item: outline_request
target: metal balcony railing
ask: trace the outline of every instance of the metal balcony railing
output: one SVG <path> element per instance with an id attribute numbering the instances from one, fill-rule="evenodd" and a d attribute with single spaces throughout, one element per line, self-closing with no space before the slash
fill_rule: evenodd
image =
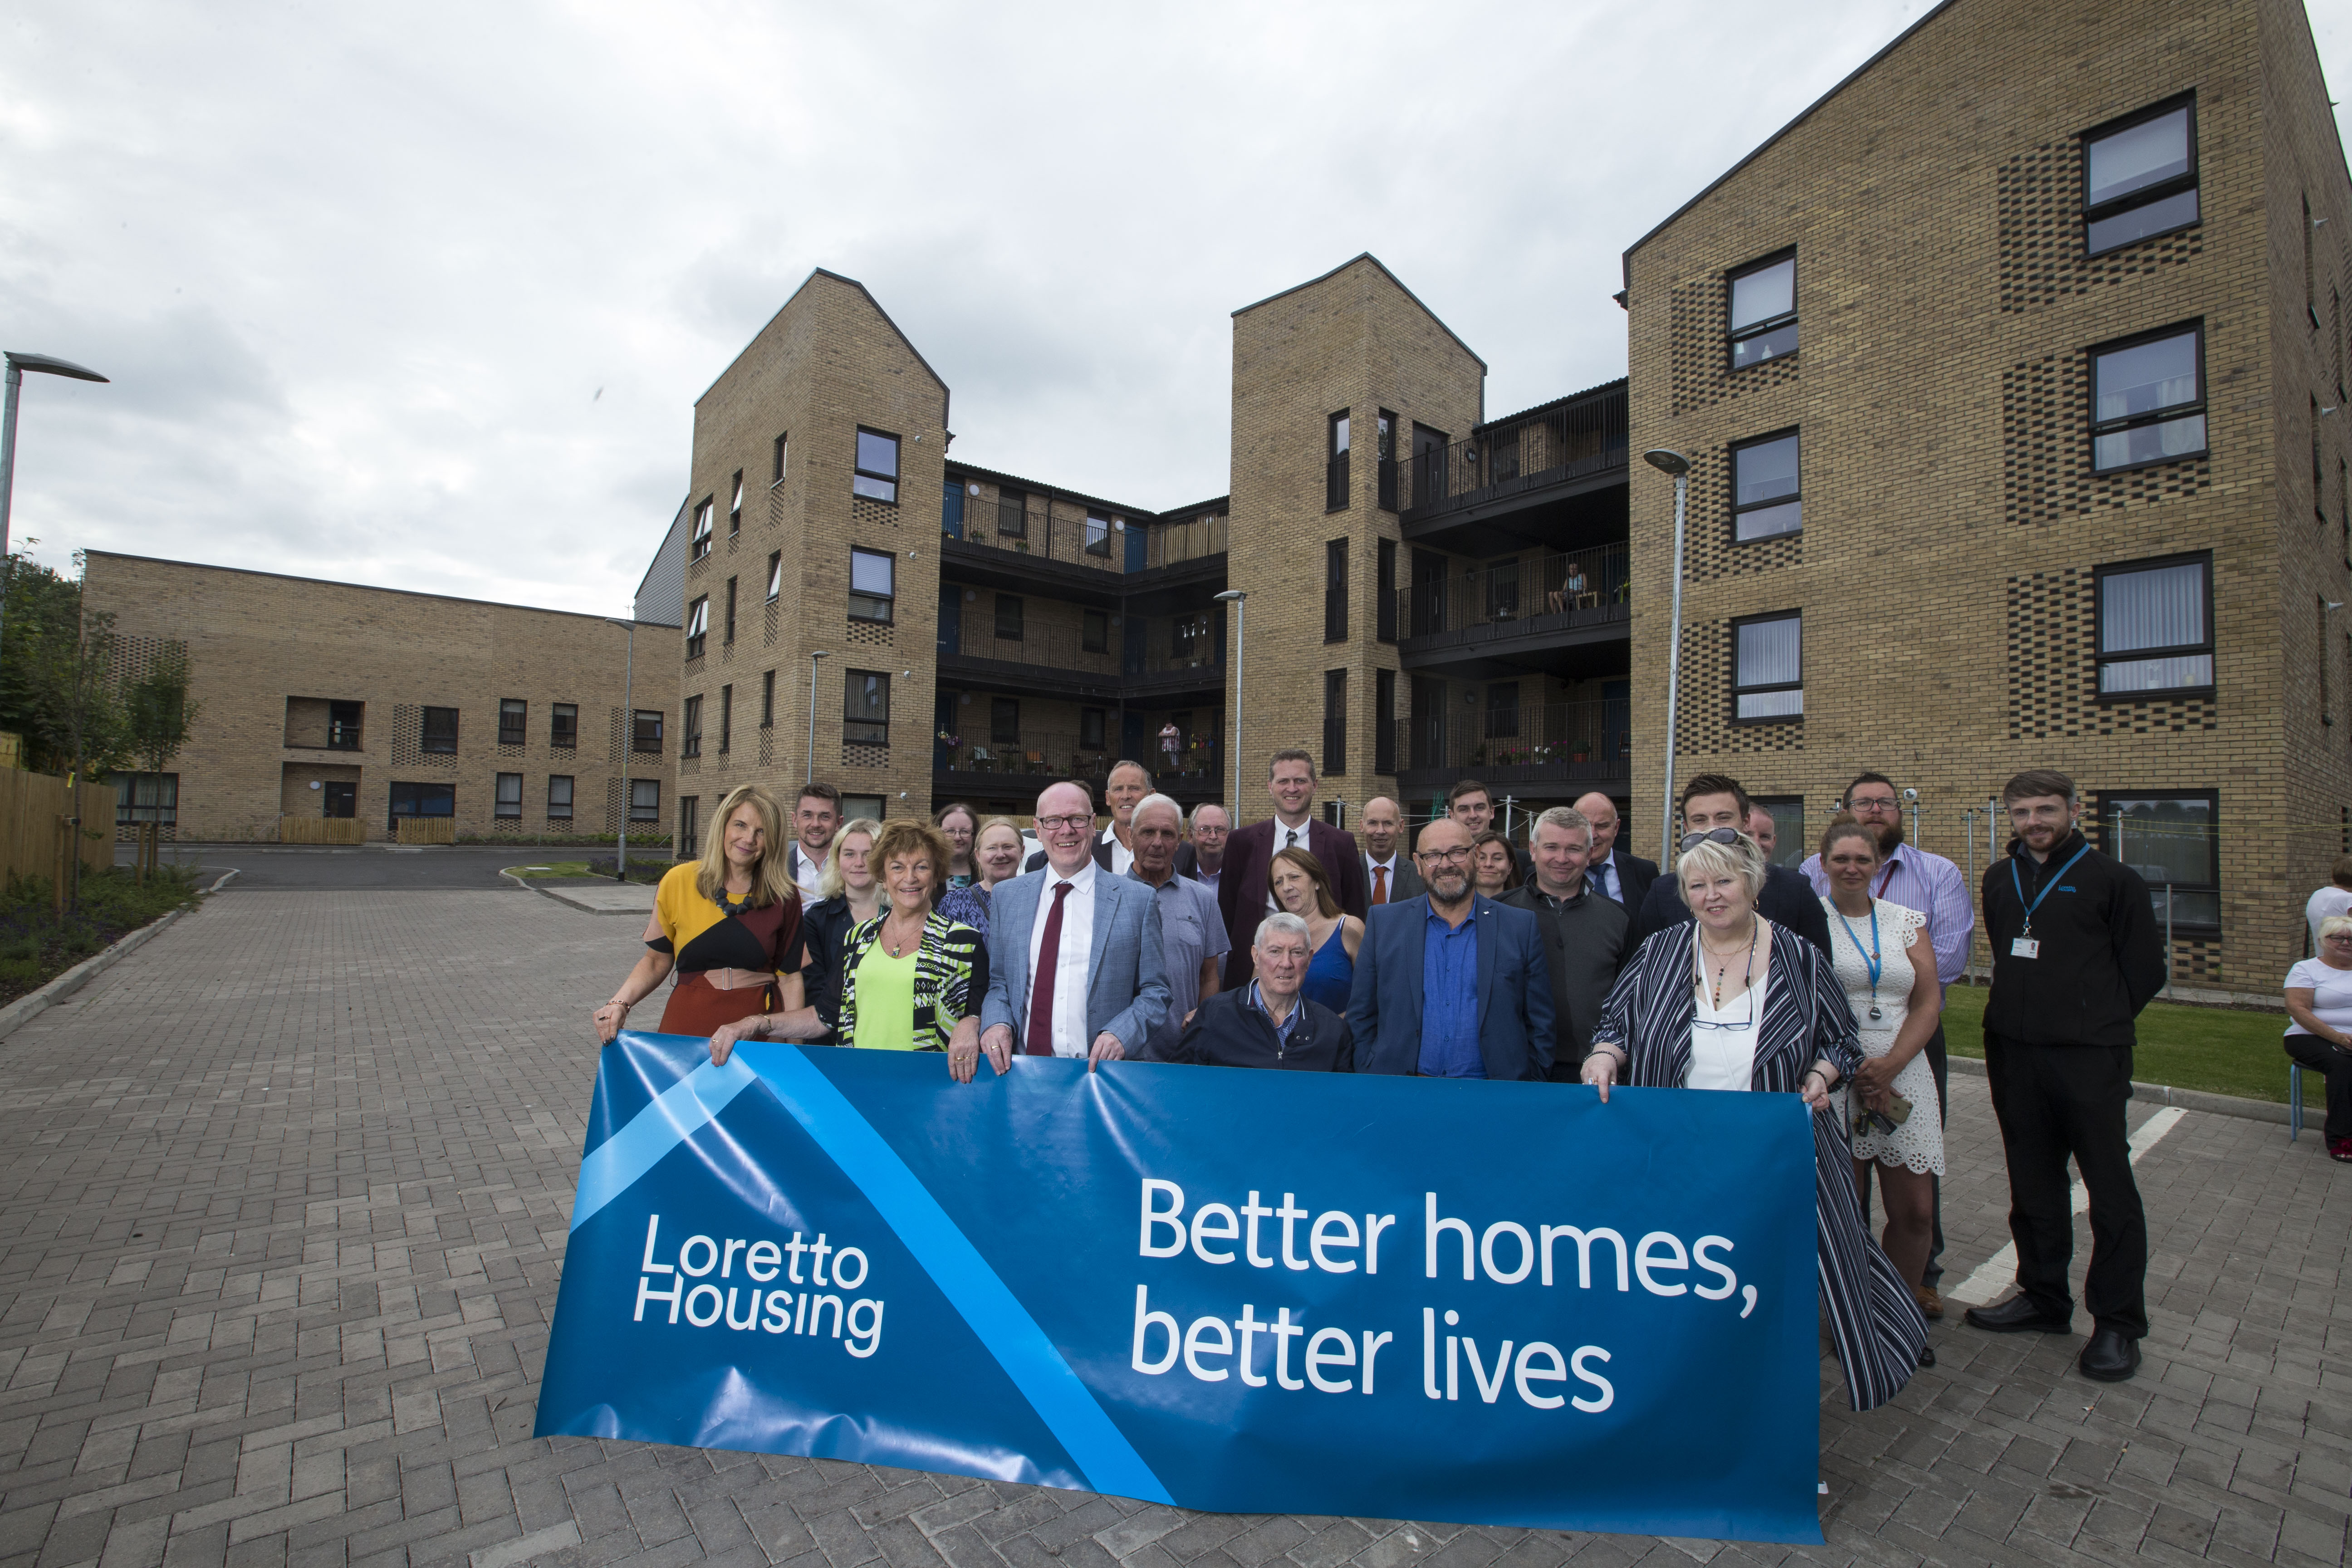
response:
<path id="1" fill-rule="evenodd" d="M 1405 642 L 1436 646 L 1559 630 L 1625 618 L 1631 594 L 1627 545 L 1618 542 L 1423 581 L 1398 591 L 1398 626 Z"/>
<path id="2" fill-rule="evenodd" d="M 1029 505 L 972 502 L 961 509 L 960 521 L 942 521 L 945 532 L 969 544 L 1112 573 L 1129 573 L 1177 564 L 1226 551 L 1227 518 L 1223 514 L 1160 522 L 1125 517 L 1110 526 L 1083 512 L 1074 512 L 1060 504 L 1046 510 L 1042 497 L 1031 497 Z"/>
<path id="3" fill-rule="evenodd" d="M 1410 457 L 1401 462 L 1401 498 L 1408 515 L 1440 511 L 1601 472 L 1626 463 L 1628 437 L 1626 384 L 1622 381 L 1482 428 L 1470 438 Z"/>
<path id="4" fill-rule="evenodd" d="M 1120 754 L 1105 742 L 1086 743 L 1081 736 L 1068 732 L 1024 731 L 1016 741 L 981 742 L 967 736 L 940 734 L 934 737 L 934 771 L 1099 780 Z M 1155 741 L 1150 757 L 1138 758 L 1152 766 L 1156 784 L 1213 782 L 1222 778 L 1222 750 L 1216 737 L 1203 734 L 1183 743 L 1172 766 Z"/>
<path id="5" fill-rule="evenodd" d="M 982 601 L 967 608 L 984 613 L 962 615 L 953 630 L 942 620 L 938 651 L 942 657 L 960 656 L 1111 677 L 1188 671 L 1213 672 L 1222 668 L 1224 639 L 1218 634 L 1218 616 L 1205 612 L 1186 617 L 1107 617 L 1106 637 L 1097 642 L 1064 627 L 1024 626 L 1019 637 L 999 636 Z"/>
<path id="6" fill-rule="evenodd" d="M 1463 703 L 1457 710 L 1418 714 L 1396 721 L 1398 753 L 1407 771 L 1433 770 L 1476 775 L 1490 782 L 1565 780 L 1622 773 L 1632 754 L 1629 713 L 1622 702 L 1585 701 L 1494 709 Z"/>

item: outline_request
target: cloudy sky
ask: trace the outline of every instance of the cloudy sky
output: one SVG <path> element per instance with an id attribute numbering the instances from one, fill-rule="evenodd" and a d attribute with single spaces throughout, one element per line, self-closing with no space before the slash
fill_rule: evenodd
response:
<path id="1" fill-rule="evenodd" d="M 604 613 L 623 609 L 685 488 L 693 401 L 814 266 L 863 279 L 953 388 L 958 457 L 1160 510 L 1226 489 L 1231 310 L 1373 250 L 1489 362 L 1488 409 L 1504 413 L 1623 373 L 1620 250 L 1921 15 L 1926 0 L 1646 0 L 1646 4 L 1091 5 L 399 4 L 377 5 L 26 0 L 0 16 L 0 346 L 65 355 L 111 375 L 107 387 L 33 377 L 22 414 L 14 531 L 52 565 L 88 546 Z M 2312 11 L 2337 91 L 2352 82 L 2352 5 Z"/>

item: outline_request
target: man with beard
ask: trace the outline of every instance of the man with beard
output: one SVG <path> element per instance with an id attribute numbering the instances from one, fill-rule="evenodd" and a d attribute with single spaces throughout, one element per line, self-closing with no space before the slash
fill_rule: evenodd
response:
<path id="1" fill-rule="evenodd" d="M 1427 890 L 1423 895 L 1370 909 L 1356 963 L 1348 1016 L 1358 1071 L 1409 1076 L 1545 1080 L 1553 1057 L 1554 1022 L 1548 962 L 1536 916 L 1476 894 L 1470 871 L 1471 831 L 1449 816 L 1422 829 L 1415 861 Z"/>
<path id="2" fill-rule="evenodd" d="M 1927 914 L 1940 983 L 1947 987 L 1966 967 L 1976 919 L 1964 875 L 1951 860 L 1906 844 L 1899 791 L 1885 775 L 1869 771 L 1854 778 L 1845 793 L 1844 805 L 1877 839 L 1884 860 L 1872 887 L 1873 896 Z M 1943 1315 L 1937 1289 L 1944 1240 L 1940 1224 L 1940 1182 L 1938 1178 L 1931 1244 L 1918 1298 L 1923 1311 L 1932 1319 Z M 1940 1022 L 1925 1047 L 1942 1106 L 1948 1107 L 1947 1050 L 1944 1028 Z M 1831 885 L 1816 853 L 1800 867 L 1820 895 L 1829 897 Z"/>

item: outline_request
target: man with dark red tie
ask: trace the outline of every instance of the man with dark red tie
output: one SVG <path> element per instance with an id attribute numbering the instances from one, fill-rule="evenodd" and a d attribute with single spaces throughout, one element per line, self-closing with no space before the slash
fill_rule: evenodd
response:
<path id="1" fill-rule="evenodd" d="M 1359 836 L 1362 844 L 1368 909 L 1416 898 L 1426 889 L 1411 855 L 1402 851 L 1403 819 L 1399 803 L 1383 796 L 1377 796 L 1366 803 L 1359 820 Z"/>
<path id="2" fill-rule="evenodd" d="M 1006 1072 L 1015 1054 L 1084 1058 L 1092 1064 L 1141 1055 L 1145 1040 L 1168 1012 L 1171 992 L 1164 973 L 1160 910 L 1150 885 L 1108 874 L 1093 857 L 1092 799 L 1083 785 L 1066 783 L 1052 785 L 1038 798 L 1034 821 L 1047 863 L 992 889 L 990 985 L 982 1009 L 982 1047 L 999 1073 Z"/>
<path id="3" fill-rule="evenodd" d="M 1311 756 L 1301 749 L 1276 751 L 1270 760 L 1267 788 L 1276 808 L 1275 816 L 1234 831 L 1228 839 L 1218 889 L 1219 910 L 1226 924 L 1230 944 L 1223 989 L 1239 989 L 1254 973 L 1252 952 L 1256 927 L 1265 914 L 1276 911 L 1267 875 L 1275 854 L 1286 847 L 1305 848 L 1321 864 L 1330 882 L 1333 896 L 1344 913 L 1362 918 L 1368 907 L 1364 866 L 1351 834 L 1310 817 L 1317 784 Z"/>

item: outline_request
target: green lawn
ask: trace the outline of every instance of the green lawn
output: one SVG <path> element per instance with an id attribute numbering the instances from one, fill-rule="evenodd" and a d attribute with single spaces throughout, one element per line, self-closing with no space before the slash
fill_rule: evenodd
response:
<path id="1" fill-rule="evenodd" d="M 2253 1012 L 2158 1003 L 2152 1003 L 2137 1020 L 2134 1076 L 2137 1081 L 2284 1103 L 2286 1097 L 2286 1059 L 2279 1041 L 2288 1021 L 2284 1013 Z M 1981 1024 L 1986 990 L 1957 984 L 1948 989 L 1945 1018 L 1949 1052 L 1979 1058 L 1983 1056 Z"/>

